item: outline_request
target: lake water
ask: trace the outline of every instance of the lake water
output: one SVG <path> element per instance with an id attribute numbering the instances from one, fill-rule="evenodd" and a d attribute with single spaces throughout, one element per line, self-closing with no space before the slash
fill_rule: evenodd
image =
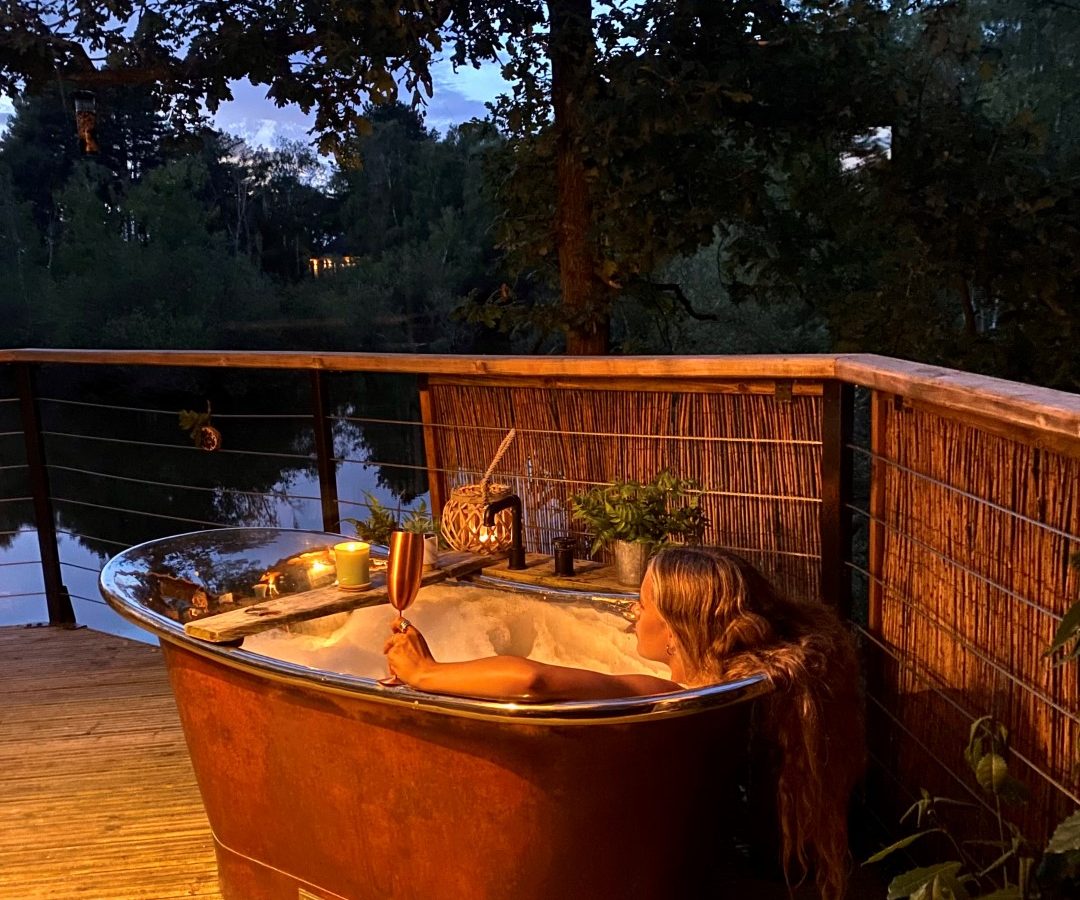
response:
<path id="1" fill-rule="evenodd" d="M 140 628 L 127 622 L 104 603 L 97 585 L 98 572 L 108 559 L 108 555 L 100 555 L 72 536 L 61 533 L 58 538 L 63 580 L 70 593 L 77 622 L 92 629 L 156 644 L 156 639 Z M 0 550 L 0 626 L 47 623 L 48 619 L 36 532 L 23 529 L 9 548 Z M 280 495 L 315 497 L 319 494 L 318 481 L 303 473 L 289 475 L 288 484 L 279 483 L 274 486 L 273 497 L 263 521 L 245 523 L 317 530 L 322 530 L 320 503 L 309 500 L 284 500 Z M 366 491 L 393 510 L 400 502 L 394 493 L 378 483 L 376 467 L 345 463 L 338 471 L 339 496 L 361 498 Z M 365 518 L 365 509 L 342 505 L 343 516 Z M 175 533 L 199 529 L 180 527 Z M 343 528 L 351 536 L 352 528 L 346 524 Z M 18 596 L 37 593 L 41 596 Z"/>
<path id="2" fill-rule="evenodd" d="M 108 558 L 126 547 L 161 537 L 213 527 L 215 523 L 322 530 L 322 520 L 311 423 L 311 385 L 308 373 L 162 370 L 43 368 L 38 388 L 64 583 L 70 592 L 78 624 L 147 641 L 149 637 L 104 606 L 97 584 L 98 573 Z M 428 498 L 415 378 L 400 376 L 340 373 L 326 377 L 327 406 L 334 411 L 334 454 L 339 460 L 337 482 L 342 517 L 367 518 L 366 493 L 394 511 Z M 0 536 L 0 626 L 48 621 L 25 462 L 25 452 L 15 388 L 0 371 Z M 179 432 L 178 410 L 207 408 L 212 401 L 214 423 L 224 435 L 220 451 L 206 454 Z M 344 524 L 342 530 L 352 536 L 352 525 Z"/>

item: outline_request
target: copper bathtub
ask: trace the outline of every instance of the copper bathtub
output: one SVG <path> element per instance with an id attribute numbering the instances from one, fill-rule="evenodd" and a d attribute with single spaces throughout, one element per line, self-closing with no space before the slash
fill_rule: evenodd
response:
<path id="1" fill-rule="evenodd" d="M 746 743 L 748 701 L 764 690 L 759 680 L 618 701 L 510 704 L 441 696 L 276 661 L 238 648 L 206 644 L 185 635 L 179 614 L 164 605 L 154 577 L 207 583 L 210 595 L 237 598 L 236 585 L 251 583 L 276 560 L 328 547 L 340 536 L 273 529 L 227 529 L 159 540 L 125 551 L 105 565 L 101 591 L 118 612 L 158 635 L 215 842 L 221 890 L 226 900 L 376 900 L 596 900 L 602 898 L 653 900 L 695 896 L 715 854 L 726 792 L 731 791 Z"/>

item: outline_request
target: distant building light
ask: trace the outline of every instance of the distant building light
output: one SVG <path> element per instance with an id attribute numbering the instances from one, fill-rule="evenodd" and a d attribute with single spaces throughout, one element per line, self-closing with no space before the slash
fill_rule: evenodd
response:
<path id="1" fill-rule="evenodd" d="M 309 272 L 315 277 L 333 274 L 342 269 L 354 267 L 358 264 L 358 258 L 350 255 L 326 255 L 319 257 L 310 257 L 308 261 Z"/>

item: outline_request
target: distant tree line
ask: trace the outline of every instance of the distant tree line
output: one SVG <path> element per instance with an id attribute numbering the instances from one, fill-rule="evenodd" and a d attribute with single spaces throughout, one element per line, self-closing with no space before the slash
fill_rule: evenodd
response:
<path id="1" fill-rule="evenodd" d="M 0 299 L 4 342 L 450 349 L 661 352 L 836 349 L 881 352 L 1073 389 L 1080 387 L 1080 354 L 1075 353 L 1080 271 L 1080 4 L 1028 0 L 844 0 L 840 2 L 644 0 L 640 3 L 518 0 L 498 5 L 451 0 L 408 16 L 378 3 L 343 21 L 325 0 L 237 8 L 163 0 L 150 22 L 132 6 L 129 29 L 118 29 L 90 3 L 71 16 L 49 18 L 50 4 L 17 1 L 0 42 L 0 87 L 27 91 L 0 151 Z M 199 127 L 198 99 L 215 104 L 239 76 L 267 85 L 274 99 L 314 107 L 320 146 L 337 161 L 325 178 L 304 146 L 257 152 Z M 493 104 L 489 119 L 436 136 L 396 100 L 403 84 L 418 102 L 431 86 L 430 63 L 441 52 L 464 64 L 499 58 L 511 89 Z M 56 92 L 58 83 L 95 91 L 102 114 L 100 152 L 94 161 L 78 154 L 70 99 Z M 306 258 L 337 251 L 355 264 L 333 279 L 306 277 Z M 95 39 L 107 52 L 105 61 L 89 59 L 83 49 Z M 282 65 L 295 54 L 311 54 L 312 65 Z"/>
<path id="2" fill-rule="evenodd" d="M 112 89 L 98 99 L 97 153 L 84 154 L 64 95 L 56 89 L 17 100 L 14 121 L 0 144 L 0 344 L 11 346 L 311 348 L 452 351 L 470 350 L 479 328 L 452 320 L 451 313 L 470 294 L 496 291 L 501 278 L 481 166 L 486 147 L 499 138 L 490 126 L 464 126 L 439 137 L 424 127 L 418 113 L 399 104 L 368 110 L 372 129 L 354 142 L 364 167 L 327 167 L 304 143 L 283 143 L 273 150 L 253 148 L 238 138 L 206 128 L 174 136 L 141 89 Z M 326 258 L 352 263 L 314 277 L 312 260 Z"/>

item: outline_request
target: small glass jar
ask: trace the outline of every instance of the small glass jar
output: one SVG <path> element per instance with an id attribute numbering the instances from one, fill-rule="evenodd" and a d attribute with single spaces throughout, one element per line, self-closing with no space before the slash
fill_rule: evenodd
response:
<path id="1" fill-rule="evenodd" d="M 574 576 L 574 554 L 577 542 L 573 537 L 565 536 L 554 539 L 554 573 L 559 576 Z"/>

